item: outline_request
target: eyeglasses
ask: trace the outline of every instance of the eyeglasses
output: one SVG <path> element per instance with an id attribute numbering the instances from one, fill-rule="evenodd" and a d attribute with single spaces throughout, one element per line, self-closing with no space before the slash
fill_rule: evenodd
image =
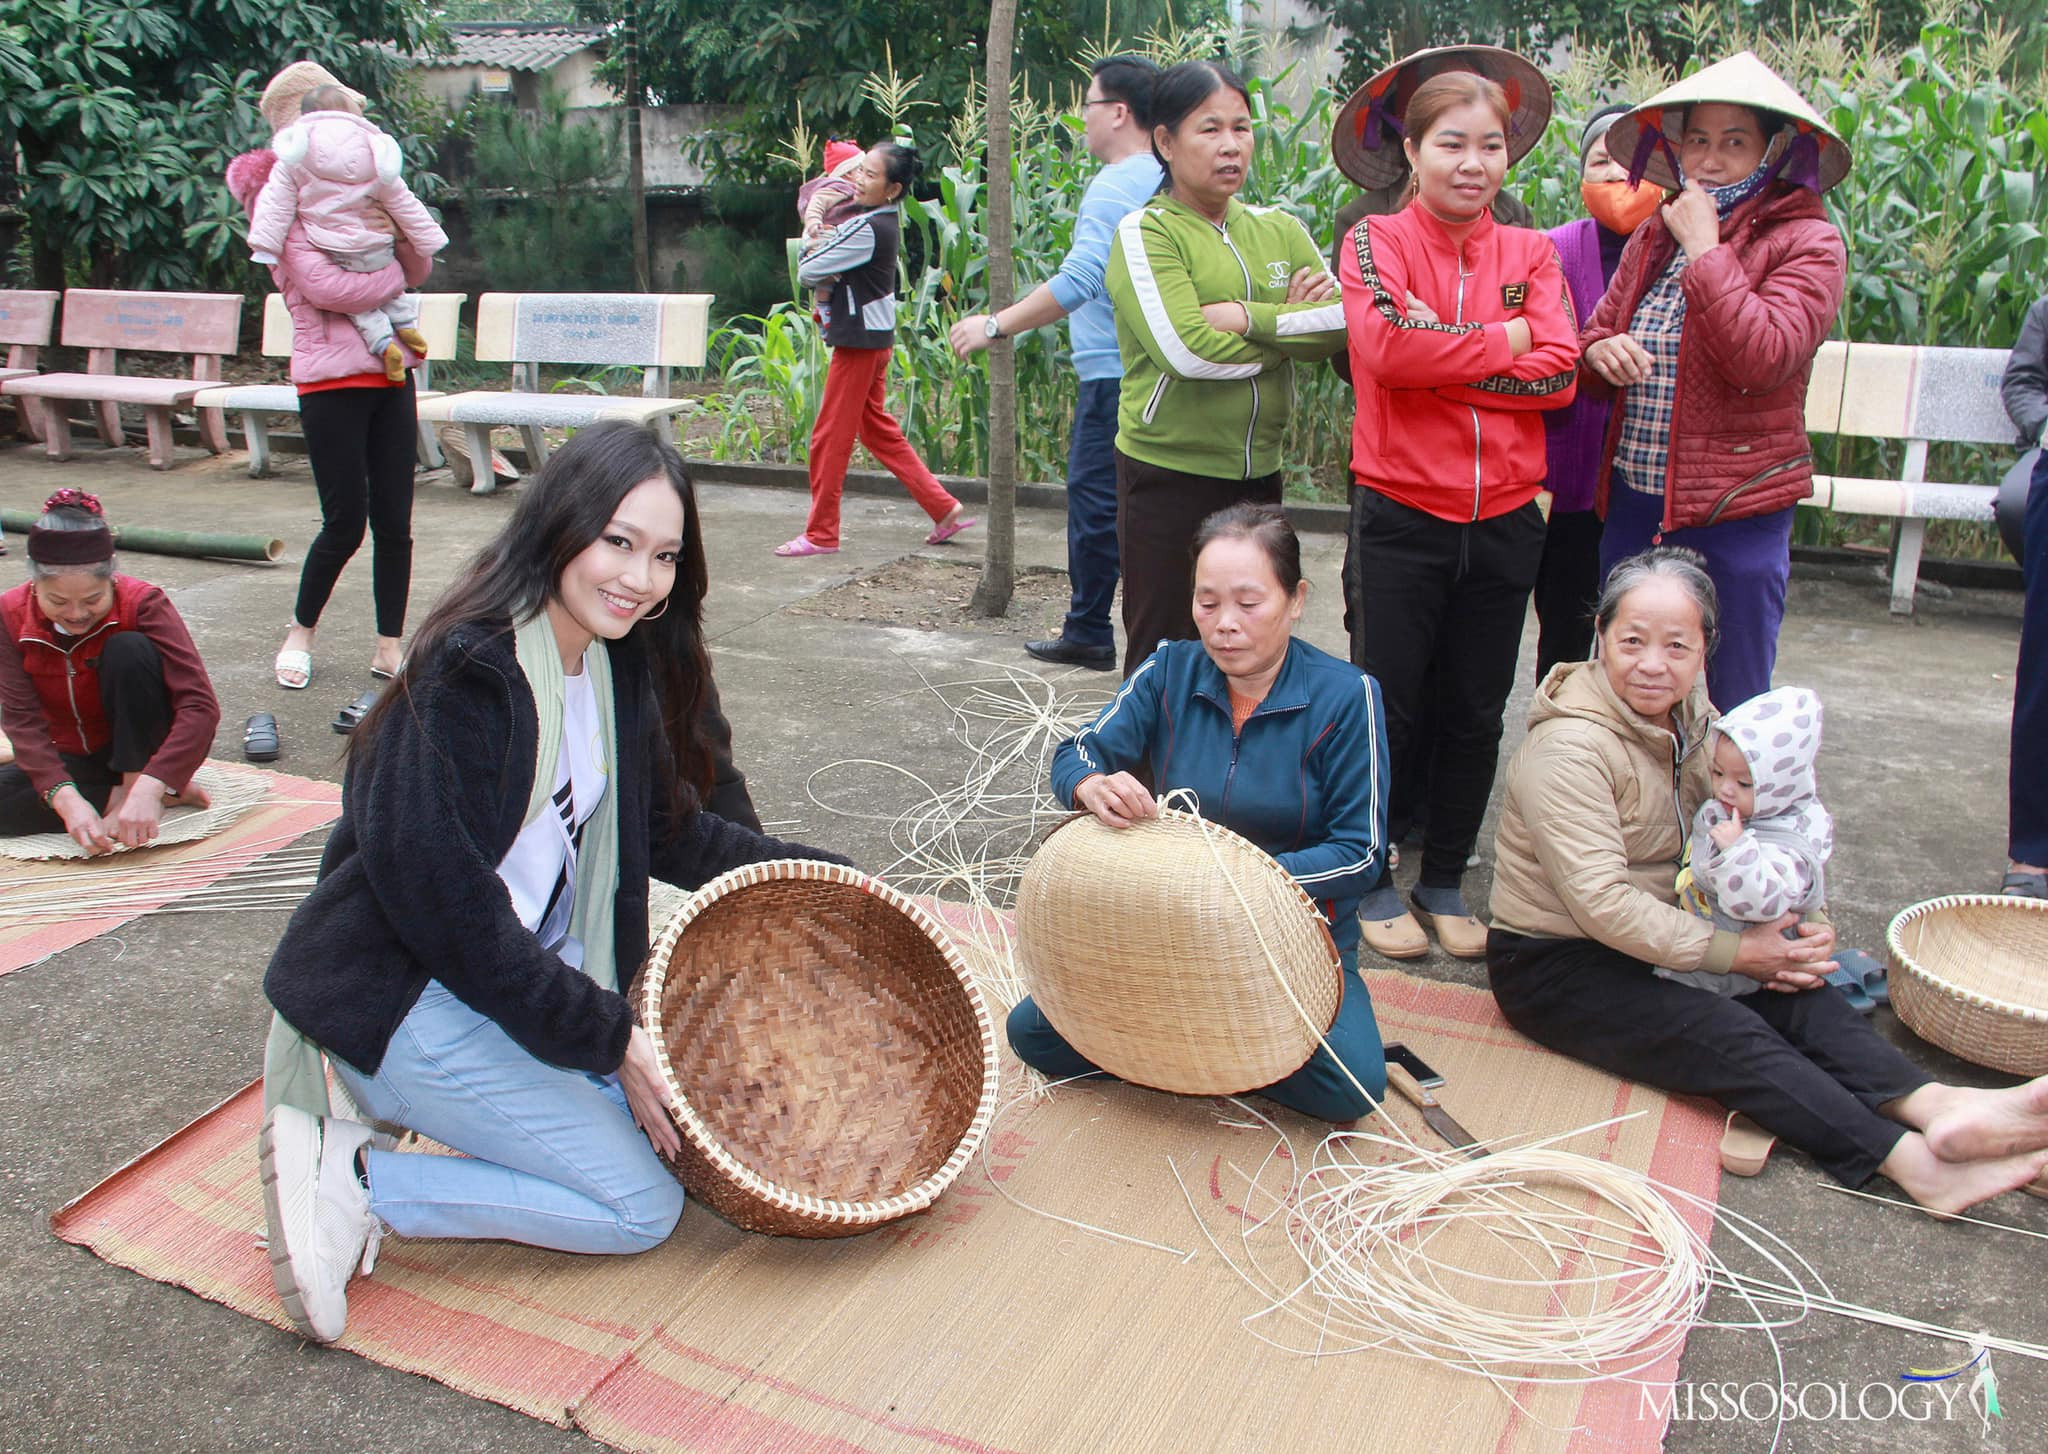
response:
<path id="1" fill-rule="evenodd" d="M 1100 105 L 1120 105 L 1127 104 L 1114 98 L 1086 99 L 1082 104 L 1082 109 Z"/>

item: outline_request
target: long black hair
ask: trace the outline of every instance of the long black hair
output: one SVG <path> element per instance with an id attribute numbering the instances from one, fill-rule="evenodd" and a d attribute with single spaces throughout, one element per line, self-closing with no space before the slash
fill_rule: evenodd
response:
<path id="1" fill-rule="evenodd" d="M 348 750 L 353 758 L 368 760 L 386 715 L 409 696 L 413 682 L 441 670 L 451 632 L 474 623 L 508 633 L 556 597 L 564 568 L 602 534 L 627 494 L 650 479 L 666 479 L 683 503 L 684 525 L 675 578 L 666 609 L 635 623 L 626 639 L 641 646 L 651 674 L 668 751 L 657 775 L 673 812 L 682 813 L 697 805 L 713 784 L 713 758 L 699 723 L 711 670 L 702 635 L 702 611 L 708 580 L 698 507 L 684 463 L 675 449 L 648 428 L 617 420 L 579 430 L 526 486 L 507 524 L 440 598 L 415 636 L 402 671 L 355 730 Z"/>

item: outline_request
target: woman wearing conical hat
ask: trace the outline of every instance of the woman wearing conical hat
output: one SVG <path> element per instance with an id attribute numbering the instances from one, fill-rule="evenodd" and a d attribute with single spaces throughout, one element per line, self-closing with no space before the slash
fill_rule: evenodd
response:
<path id="1" fill-rule="evenodd" d="M 1721 636 L 1707 669 L 1711 699 L 1724 709 L 1769 689 L 1785 601 L 1793 507 L 1809 493 L 1812 470 L 1803 405 L 1811 362 L 1839 310 L 1846 270 L 1845 244 L 1824 211 L 1820 195 L 1848 172 L 1849 150 L 1802 98 L 1748 51 L 1678 82 L 1613 123 L 1607 149 L 1631 174 L 1674 190 L 1671 200 L 1633 234 L 1614 279 L 1583 334 L 1582 380 L 1590 391 L 1616 393 L 1597 498 L 1605 517 L 1601 571 L 1655 543 L 1689 547 L 1703 555 L 1721 600 Z"/>
<path id="2" fill-rule="evenodd" d="M 1384 867 L 1360 904 L 1364 939 L 1381 956 L 1412 959 L 1429 953 L 1426 923 L 1449 955 L 1482 957 L 1487 930 L 1463 898 L 1461 881 L 1481 829 L 1545 527 L 1536 499 L 1547 472 L 1543 412 L 1569 405 L 1578 379 L 1578 328 L 1554 244 L 1540 232 L 1497 224 L 1491 210 L 1509 166 L 1536 145 L 1551 111 L 1550 85 L 1528 60 L 1492 46 L 1460 46 L 1415 53 L 1370 79 L 1338 116 L 1331 145 L 1346 174 L 1368 186 L 1407 173 L 1410 198 L 1398 212 L 1360 221 L 1341 247 L 1340 280 L 1356 397 L 1346 586 L 1353 662 L 1382 686 L 1394 782 L 1389 828 L 1396 842 L 1428 805 L 1412 914 Z"/>

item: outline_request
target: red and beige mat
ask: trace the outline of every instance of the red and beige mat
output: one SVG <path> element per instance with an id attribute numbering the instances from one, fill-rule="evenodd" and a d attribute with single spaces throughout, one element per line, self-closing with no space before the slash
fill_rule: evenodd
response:
<path id="1" fill-rule="evenodd" d="M 266 790 L 263 798 L 217 832 L 193 841 L 117 853 L 93 860 L 24 861 L 0 858 L 0 905 L 22 905 L 38 894 L 57 901 L 69 894 L 118 897 L 119 905 L 74 912 L 38 909 L 33 915 L 0 914 L 0 974 L 6 974 L 114 929 L 136 917 L 211 886 L 338 817 L 341 793 L 334 783 L 266 771 L 246 765 L 208 761 L 208 768 L 239 780 L 260 779 Z"/>
<path id="2" fill-rule="evenodd" d="M 1259 1166 L 1274 1138 L 1227 1104 L 1094 1083 L 1018 1103 L 999 1118 L 985 1152 L 928 1215 L 854 1240 L 799 1242 L 740 1233 L 696 1205 L 664 1247 L 631 1259 L 579 1258 L 497 1243 L 386 1241 L 374 1277 L 353 1284 L 345 1349 L 634 1451 L 918 1451 L 1313 1448 L 1449 1449 L 1497 1451 L 1626 1454 L 1660 1449 L 1664 1428 L 1627 1384 L 1521 1387 L 1512 1403 L 1483 1381 L 1382 1352 L 1313 1358 L 1263 1344 L 1242 1323 L 1265 1305 L 1208 1248 L 1173 1168 L 1224 1247 L 1235 1249 L 1245 1171 Z M 1475 1134 L 1566 1130 L 1642 1110 L 1574 1145 L 1710 1200 L 1716 1194 L 1718 1121 L 1698 1104 L 1669 1099 L 1543 1052 L 1505 1026 L 1486 993 L 1387 973 L 1368 977 L 1387 1037 L 1406 1039 L 1448 1076 L 1444 1100 Z M 117 1264 L 282 1326 L 265 1256 L 255 1149 L 261 1088 L 252 1085 L 56 1214 L 55 1233 Z M 1190 1257 L 1104 1240 L 1018 1203 L 1194 1254 Z M 1303 1155 L 1320 1132 L 1265 1103 Z M 1403 1110 L 1403 1124 L 1418 1141 L 1429 1133 Z M 1006 1085 L 1022 1087 L 1018 1066 L 1005 1063 Z"/>

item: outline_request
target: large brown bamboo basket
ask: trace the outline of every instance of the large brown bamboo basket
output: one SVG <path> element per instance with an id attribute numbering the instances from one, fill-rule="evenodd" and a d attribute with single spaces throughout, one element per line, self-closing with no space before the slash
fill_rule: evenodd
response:
<path id="1" fill-rule="evenodd" d="M 974 1155 L 994 1115 L 998 1082 L 993 1026 L 985 1004 L 942 925 L 907 897 L 851 869 L 816 861 L 776 860 L 728 872 L 690 896 L 668 921 L 654 945 L 642 984 L 640 1015 L 653 1040 L 684 1145 L 675 1172 L 691 1194 L 743 1229 L 804 1237 L 849 1236 L 928 1208 Z"/>
<path id="2" fill-rule="evenodd" d="M 1893 971 L 1890 981 L 1891 1003 L 1899 1018 L 1921 1038 L 1973 1063 L 2028 1076 L 2048 1073 L 2048 901 L 1981 894 L 1940 897 L 1903 910 L 1890 924 L 1886 937 Z"/>
<path id="3" fill-rule="evenodd" d="M 1101 1068 L 1136 1084 L 1186 1094 L 1235 1094 L 1272 1084 L 1304 1066 L 1335 1019 L 1342 997 L 1342 966 L 1324 922 L 1309 897 L 1273 859 L 1248 840 L 1188 813 L 1162 808 L 1158 818 L 1111 830 L 1084 813 L 1051 831 L 1023 873 L 1016 905 L 1016 957 L 1025 982 L 1046 1019 L 1075 1049 Z"/>

